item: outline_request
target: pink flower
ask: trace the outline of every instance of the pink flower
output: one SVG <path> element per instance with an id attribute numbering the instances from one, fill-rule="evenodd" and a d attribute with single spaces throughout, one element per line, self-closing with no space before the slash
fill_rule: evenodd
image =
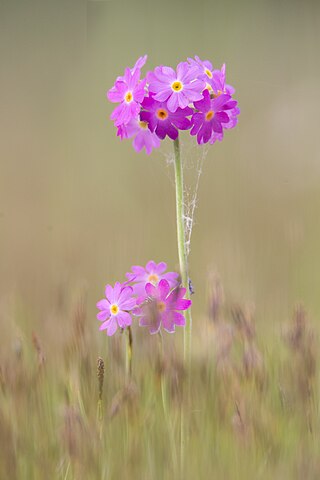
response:
<path id="1" fill-rule="evenodd" d="M 148 156 L 154 148 L 159 148 L 161 143 L 159 139 L 156 134 L 151 132 L 148 126 L 147 122 L 135 118 L 130 120 L 128 124 L 119 126 L 117 135 L 121 137 L 121 139 L 126 138 L 130 138 L 134 137 L 133 142 L 133 146 L 136 151 L 140 152 L 144 147 Z"/>
<path id="2" fill-rule="evenodd" d="M 126 276 L 129 282 L 134 282 L 132 286 L 133 288 L 134 294 L 141 298 L 141 302 L 145 296 L 145 287 L 147 283 L 151 283 L 156 287 L 160 281 L 164 279 L 168 282 L 169 286 L 172 288 L 178 285 L 178 279 L 179 275 L 175 272 L 169 272 L 165 273 L 167 268 L 167 264 L 163 262 L 157 264 L 153 261 L 149 261 L 145 267 L 139 266 L 132 266 L 131 268 L 132 272 L 126 273 Z"/>
<path id="3" fill-rule="evenodd" d="M 148 326 L 150 334 L 157 334 L 162 326 L 167 332 L 172 333 L 175 331 L 175 326 L 185 326 L 185 317 L 178 311 L 183 311 L 187 309 L 191 306 L 192 301 L 183 298 L 186 292 L 186 289 L 178 286 L 170 292 L 170 286 L 167 280 L 162 279 L 157 286 L 147 283 L 145 289 L 147 296 L 147 300 L 141 309 L 140 326 Z"/>
<path id="4" fill-rule="evenodd" d="M 96 306 L 100 311 L 97 315 L 97 319 L 101 322 L 103 322 L 99 329 L 102 330 L 107 330 L 107 335 L 112 336 L 117 330 L 118 326 L 123 329 L 132 324 L 132 317 L 129 312 L 136 306 L 136 300 L 133 296 L 133 291 L 132 287 L 124 285 L 116 281 L 114 288 L 110 285 L 106 285 L 105 294 L 106 298 L 99 301 Z"/>
<path id="5" fill-rule="evenodd" d="M 128 124 L 131 119 L 138 117 L 141 107 L 141 103 L 143 100 L 145 93 L 144 88 L 147 80 L 140 81 L 140 69 L 136 68 L 133 72 L 128 68 L 126 68 L 124 78 L 116 81 L 114 86 L 107 92 L 108 99 L 113 103 L 121 102 L 120 105 L 115 108 L 111 115 L 111 119 L 114 120 L 115 126 L 125 125 Z"/>
<path id="6" fill-rule="evenodd" d="M 167 106 L 170 112 L 175 112 L 179 107 L 183 109 L 193 102 L 203 98 L 202 92 L 205 87 L 205 83 L 201 80 L 197 79 L 198 67 L 196 66 L 192 67 L 186 62 L 181 62 L 177 67 L 176 73 L 171 67 L 163 66 L 156 67 L 154 71 L 149 73 L 147 77 L 149 84 L 149 91 L 154 94 L 154 99 L 160 102 L 167 101 Z"/>
<path id="7" fill-rule="evenodd" d="M 229 121 L 229 117 L 225 110 L 230 110 L 235 107 L 237 103 L 236 101 L 232 101 L 230 95 L 222 94 L 217 97 L 218 98 L 211 99 L 208 90 L 204 90 L 203 94 L 204 96 L 203 100 L 193 103 L 198 112 L 193 115 L 191 121 L 192 119 L 193 126 L 190 132 L 191 135 L 197 135 L 198 144 L 207 143 L 214 132 L 221 134 L 223 131 L 223 124 L 227 124 Z"/>
<path id="8" fill-rule="evenodd" d="M 224 63 L 221 68 L 221 70 L 217 69 L 212 72 L 212 77 L 208 80 L 208 84 L 209 84 L 211 88 L 209 88 L 210 93 L 213 93 L 214 98 L 215 97 L 220 95 L 223 93 L 230 95 L 233 95 L 235 92 L 235 88 L 230 85 L 226 84 L 226 66 Z"/>
<path id="9" fill-rule="evenodd" d="M 159 102 L 150 96 L 151 97 L 145 97 L 142 103 L 143 110 L 139 117 L 147 123 L 150 130 L 155 133 L 160 139 L 164 139 L 167 135 L 174 141 L 178 136 L 178 129 L 185 130 L 189 129 L 191 126 L 191 122 L 188 116 L 192 115 L 193 111 L 191 108 L 187 107 L 183 109 L 179 108 L 173 113 L 169 111 L 166 102 Z"/>
<path id="10" fill-rule="evenodd" d="M 147 55 L 146 55 L 139 57 L 134 66 L 130 70 L 131 74 L 134 74 L 137 69 L 141 70 L 142 68 L 145 64 L 147 60 Z M 119 76 L 118 78 L 117 76 L 117 81 L 124 81 L 124 76 Z"/>
<path id="11" fill-rule="evenodd" d="M 198 78 L 202 79 L 203 81 L 208 82 L 213 76 L 213 67 L 211 63 L 207 60 L 202 61 L 198 56 L 195 56 L 195 59 L 189 58 L 188 57 L 188 62 L 189 62 L 191 66 L 199 68 L 198 69 Z"/>

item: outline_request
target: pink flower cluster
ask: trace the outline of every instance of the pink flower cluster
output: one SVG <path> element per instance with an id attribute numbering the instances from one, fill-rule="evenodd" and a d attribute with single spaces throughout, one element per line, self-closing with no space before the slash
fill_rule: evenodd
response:
<path id="1" fill-rule="evenodd" d="M 185 318 L 180 312 L 187 309 L 191 306 L 191 300 L 185 299 L 186 289 L 180 286 L 178 280 L 178 272 L 166 272 L 167 266 L 163 261 L 157 264 L 153 261 L 149 261 L 145 267 L 134 265 L 126 275 L 127 281 L 123 283 L 116 282 L 113 288 L 109 283 L 105 289 L 105 298 L 97 302 L 98 313 L 97 318 L 101 323 L 100 330 L 106 330 L 108 336 L 112 336 L 119 328 L 124 329 L 132 324 L 134 317 L 140 318 L 139 325 L 148 327 L 151 334 L 159 333 L 161 327 L 169 333 L 174 333 L 176 325 L 185 326 Z"/>
<path id="2" fill-rule="evenodd" d="M 106 93 L 110 102 L 119 103 L 110 116 L 117 128 L 117 134 L 121 139 L 128 138 L 133 138 L 133 146 L 136 151 L 141 151 L 144 147 L 149 155 L 153 148 L 158 148 L 162 140 L 167 136 L 173 140 L 177 139 L 180 130 L 190 130 L 190 134 L 196 136 L 198 144 L 214 143 L 223 139 L 224 130 L 235 127 L 240 110 L 237 106 L 237 101 L 233 99 L 234 88 L 226 84 L 225 65 L 220 69 L 214 69 L 211 63 L 207 60 L 203 61 L 197 56 L 179 64 L 175 70 L 170 67 L 161 65 L 148 72 L 146 78 L 141 79 L 141 68 L 146 64 L 147 55 L 139 58 L 133 68 L 126 68 L 123 77 L 118 77 L 113 87 Z"/>

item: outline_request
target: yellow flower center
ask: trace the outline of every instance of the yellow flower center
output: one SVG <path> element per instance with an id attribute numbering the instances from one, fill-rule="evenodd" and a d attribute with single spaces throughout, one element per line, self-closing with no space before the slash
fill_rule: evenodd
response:
<path id="1" fill-rule="evenodd" d="M 128 104 L 129 103 L 133 100 L 133 97 L 132 92 L 128 91 L 125 96 L 125 100 Z"/>
<path id="2" fill-rule="evenodd" d="M 147 122 L 143 121 L 139 121 L 139 124 L 140 128 L 145 129 L 147 129 L 148 126 Z"/>
<path id="3" fill-rule="evenodd" d="M 164 109 L 158 109 L 156 113 L 156 116 L 161 120 L 165 120 L 168 116 L 168 112 Z"/>
<path id="4" fill-rule="evenodd" d="M 212 91 L 213 90 L 211 85 L 208 83 L 206 83 L 206 85 L 205 89 L 209 90 L 207 91 Z"/>
<path id="5" fill-rule="evenodd" d="M 110 307 L 110 311 L 112 315 L 116 315 L 119 311 L 119 309 L 118 305 L 114 304 L 113 303 Z"/>
<path id="6" fill-rule="evenodd" d="M 157 284 L 159 279 L 158 275 L 154 274 L 150 274 L 148 278 L 148 281 L 153 284 L 155 285 Z"/>
<path id="7" fill-rule="evenodd" d="M 161 301 L 158 301 L 157 304 L 157 308 L 160 313 L 164 312 L 166 308 L 166 306 L 165 302 Z"/>
<path id="8" fill-rule="evenodd" d="M 181 90 L 182 90 L 183 86 L 183 85 L 180 81 L 177 81 L 173 82 L 171 86 L 172 90 L 177 92 Z"/>
<path id="9" fill-rule="evenodd" d="M 207 76 L 211 79 L 212 77 L 212 73 L 209 69 L 205 69 L 205 72 Z"/>
<path id="10" fill-rule="evenodd" d="M 216 98 L 220 96 L 223 92 L 220 90 L 218 90 L 217 93 L 213 93 L 213 98 Z"/>
<path id="11" fill-rule="evenodd" d="M 215 111 L 211 110 L 207 112 L 205 117 L 206 121 L 210 121 L 213 117 L 214 116 L 214 112 Z"/>

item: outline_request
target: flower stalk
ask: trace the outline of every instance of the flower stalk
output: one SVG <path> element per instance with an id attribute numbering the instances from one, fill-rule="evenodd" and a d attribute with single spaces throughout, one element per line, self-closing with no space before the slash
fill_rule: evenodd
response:
<path id="1" fill-rule="evenodd" d="M 133 345 L 133 341 L 132 330 L 130 326 L 128 326 L 126 330 L 127 343 L 126 346 L 126 371 L 127 379 L 131 381 L 132 373 L 132 359 Z"/>
<path id="2" fill-rule="evenodd" d="M 181 160 L 180 151 L 179 136 L 174 142 L 174 161 L 175 175 L 176 197 L 176 210 L 177 232 L 177 240 L 181 280 L 182 284 L 186 289 L 186 298 L 190 300 L 190 295 L 188 277 L 188 268 L 186 248 L 186 241 L 184 215 L 184 195 L 183 172 L 183 166 Z M 185 462 L 185 454 L 187 435 L 187 429 L 184 404 L 183 401 L 181 405 L 180 430 L 180 472 L 181 478 L 184 478 Z M 188 370 L 191 362 L 191 343 L 192 327 L 191 306 L 186 312 L 186 325 L 184 331 L 184 363 Z M 190 377 L 188 374 L 188 394 L 190 390 Z"/>
<path id="3" fill-rule="evenodd" d="M 176 210 L 177 232 L 177 239 L 179 262 L 182 286 L 186 288 L 186 294 L 185 298 L 190 299 L 190 295 L 188 277 L 188 266 L 186 248 L 186 241 L 184 215 L 184 195 L 183 172 L 183 168 L 181 160 L 179 137 L 174 142 L 174 163 L 175 175 L 176 197 Z M 191 354 L 192 323 L 191 307 L 186 312 L 186 326 L 184 330 L 184 361 L 188 368 L 190 364 Z"/>

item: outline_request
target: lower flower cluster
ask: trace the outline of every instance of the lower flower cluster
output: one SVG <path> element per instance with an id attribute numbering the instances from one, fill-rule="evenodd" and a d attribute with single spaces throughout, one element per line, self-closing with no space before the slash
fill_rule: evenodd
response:
<path id="1" fill-rule="evenodd" d="M 196 136 L 198 144 L 214 143 L 223 139 L 224 130 L 235 127 L 240 110 L 237 106 L 237 101 L 233 98 L 234 88 L 226 83 L 226 77 L 225 64 L 219 69 L 214 69 L 211 63 L 207 60 L 202 60 L 197 56 L 179 64 L 175 70 L 170 67 L 162 65 L 147 73 L 146 78 L 141 79 L 141 70 L 147 59 L 147 55 L 139 58 L 133 68 L 126 68 L 123 76 L 118 77 L 114 85 L 107 93 L 108 99 L 112 102 L 120 104 L 112 112 L 111 117 L 117 130 L 117 135 L 121 138 L 133 138 L 133 146 L 137 152 L 146 148 L 147 155 L 151 153 L 152 149 L 160 146 L 161 141 L 167 136 L 173 140 L 177 139 L 180 130 L 190 130 L 191 135 Z"/>
<path id="2" fill-rule="evenodd" d="M 132 265 L 131 272 L 126 273 L 127 281 L 123 283 L 116 282 L 114 286 L 106 285 L 104 298 L 97 303 L 98 313 L 97 318 L 101 323 L 100 330 L 105 330 L 108 336 L 114 335 L 118 328 L 123 329 L 132 325 L 135 318 L 139 320 L 139 325 L 149 328 L 150 334 L 157 334 L 161 328 L 172 334 L 175 330 L 175 326 L 185 326 L 185 317 L 181 312 L 188 309 L 191 305 L 191 300 L 184 298 L 186 291 L 179 283 L 179 275 L 175 272 L 166 272 L 168 266 L 163 261 L 157 264 L 153 261 L 149 261 L 145 267 Z"/>

